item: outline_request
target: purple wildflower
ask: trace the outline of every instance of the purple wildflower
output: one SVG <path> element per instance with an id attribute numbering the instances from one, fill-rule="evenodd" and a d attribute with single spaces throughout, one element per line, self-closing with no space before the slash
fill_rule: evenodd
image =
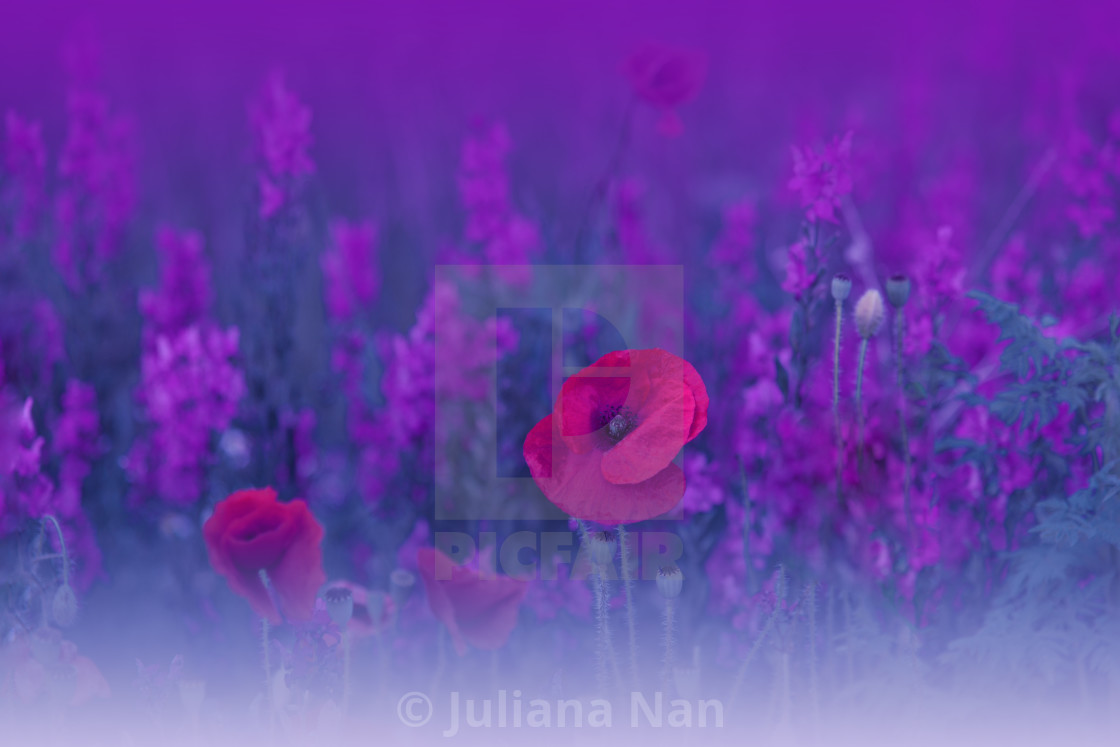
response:
<path id="1" fill-rule="evenodd" d="M 806 219 L 812 222 L 819 220 L 837 222 L 836 212 L 843 197 L 850 193 L 853 187 L 850 158 L 852 133 L 848 132 L 819 150 L 793 147 L 794 175 L 788 186 L 799 194 L 802 206 L 806 211 Z"/>
<path id="2" fill-rule="evenodd" d="M 89 473 L 93 462 L 102 453 L 100 421 L 94 388 L 77 380 L 71 380 L 67 384 L 63 397 L 63 410 L 54 430 L 52 450 L 59 460 L 59 472 L 54 511 L 68 517 L 79 514 L 82 484 Z"/>
<path id="3" fill-rule="evenodd" d="M 809 271 L 807 257 L 809 249 L 803 241 L 798 241 L 789 247 L 788 253 L 789 255 L 786 270 L 786 275 L 782 285 L 783 290 L 799 299 L 808 291 L 812 284 L 813 278 Z"/>
<path id="4" fill-rule="evenodd" d="M 718 267 L 727 269 L 743 282 L 752 282 L 756 273 L 754 252 L 755 246 L 754 232 L 757 220 L 757 211 L 753 200 L 745 198 L 730 205 L 724 210 L 722 231 L 714 246 L 710 257 L 711 263 Z"/>
<path id="5" fill-rule="evenodd" d="M 174 336 L 187 328 L 204 322 L 208 315 L 212 296 L 209 266 L 205 257 L 201 237 L 195 232 L 179 233 L 164 227 L 157 233 L 156 246 L 161 258 L 161 281 L 158 290 L 141 292 L 139 305 L 146 322 L 145 333 L 151 343 L 157 336 Z"/>
<path id="6" fill-rule="evenodd" d="M 189 504 L 200 499 L 205 482 L 205 471 L 211 461 L 213 436 L 226 430 L 236 414 L 238 404 L 245 391 L 244 377 L 234 362 L 238 352 L 238 332 L 236 328 L 223 331 L 215 328 L 191 327 L 175 335 L 157 338 L 154 345 L 144 351 L 141 363 L 141 384 L 139 396 L 151 429 L 147 437 L 135 444 L 126 461 L 126 468 L 140 498 L 153 496 L 170 503 Z"/>
<path id="7" fill-rule="evenodd" d="M 325 292 L 328 311 L 336 321 L 344 322 L 364 311 L 368 311 L 376 298 L 380 285 L 380 278 L 377 262 L 377 230 L 371 222 L 353 224 L 337 220 L 331 227 L 333 249 L 324 255 L 322 264 L 326 287 Z"/>
<path id="8" fill-rule="evenodd" d="M 13 202 L 13 233 L 18 238 L 26 237 L 32 229 L 35 221 L 41 210 L 45 194 L 46 151 L 39 124 L 24 120 L 10 110 L 5 116 L 5 128 L 4 171 L 9 182 L 5 185 L 4 199 Z"/>
<path id="9" fill-rule="evenodd" d="M 313 141 L 311 133 L 311 111 L 289 90 L 281 73 L 275 72 L 268 77 L 257 98 L 250 107 L 250 119 L 263 169 L 259 176 L 261 199 L 260 214 L 262 218 L 270 218 L 286 203 L 294 181 L 313 172 L 314 166 L 308 151 Z"/>
<path id="10" fill-rule="evenodd" d="M 56 266 L 71 288 L 79 288 L 101 274 L 101 265 L 118 252 L 124 229 L 136 206 L 136 173 L 133 130 L 129 120 L 111 115 L 107 100 L 101 95 L 90 90 L 72 91 L 69 102 L 69 123 L 66 141 L 60 158 L 59 173 L 62 183 L 56 206 L 57 234 L 53 254 Z"/>

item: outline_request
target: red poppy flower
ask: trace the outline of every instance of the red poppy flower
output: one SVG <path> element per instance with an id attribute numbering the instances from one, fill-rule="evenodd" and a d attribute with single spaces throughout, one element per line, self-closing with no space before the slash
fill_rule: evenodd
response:
<path id="1" fill-rule="evenodd" d="M 535 481 L 548 499 L 572 517 L 612 525 L 640 521 L 658 516 L 673 508 L 683 496 L 685 484 L 683 472 L 673 461 L 684 444 L 696 437 L 707 424 L 708 394 L 699 374 L 690 363 L 663 350 L 622 350 L 610 353 L 564 382 L 553 412 L 534 427 L 524 443 L 524 455 Z"/>
<path id="2" fill-rule="evenodd" d="M 225 577 L 233 590 L 247 599 L 256 613 L 274 623 L 280 623 L 283 617 L 293 620 L 305 621 L 311 618 L 318 590 L 325 582 L 320 544 L 325 533 L 302 499 L 280 504 L 273 488 L 238 491 L 219 503 L 202 529 L 212 567 Z M 279 611 L 260 577 L 260 570 L 266 571 Z"/>
<path id="3" fill-rule="evenodd" d="M 447 627 L 457 652 L 461 655 L 466 652 L 468 643 L 482 650 L 496 650 L 505 644 L 517 622 L 519 608 L 527 589 L 527 582 L 509 577 L 482 578 L 474 569 L 456 564 L 442 552 L 433 548 L 420 548 L 417 553 L 418 570 L 423 580 L 432 612 Z"/>

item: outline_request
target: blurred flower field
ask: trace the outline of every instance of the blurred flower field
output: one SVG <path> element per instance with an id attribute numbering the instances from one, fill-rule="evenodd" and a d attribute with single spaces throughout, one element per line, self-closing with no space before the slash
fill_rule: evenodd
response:
<path id="1" fill-rule="evenodd" d="M 172 2 L 163 15 L 130 0 L 89 7 L 56 0 L 12 11 L 0 42 L 0 727 L 27 744 L 307 744 L 510 739 L 803 744 L 980 742 L 990 724 L 1007 744 L 1091 741 L 1120 729 L 1120 277 L 1120 58 L 1115 12 L 1089 1 L 1032 9 L 1001 0 L 937 5 L 678 2 L 471 3 L 238 5 Z M 574 732 L 550 708 L 563 699 L 612 704 L 627 728 Z M 633 694 L 676 704 L 679 729 L 631 725 Z M 499 694 L 518 722 L 497 727 L 471 709 Z M 412 723 L 417 692 L 437 704 L 432 722 Z M 718 701 L 720 727 L 693 721 Z"/>

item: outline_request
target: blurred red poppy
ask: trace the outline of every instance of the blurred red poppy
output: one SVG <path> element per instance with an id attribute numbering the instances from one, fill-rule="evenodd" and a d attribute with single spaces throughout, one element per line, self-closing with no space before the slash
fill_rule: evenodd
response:
<path id="1" fill-rule="evenodd" d="M 633 53 L 626 62 L 625 71 L 638 97 L 660 112 L 659 129 L 664 135 L 675 136 L 683 133 L 683 127 L 676 108 L 692 99 L 698 92 L 706 76 L 708 59 L 699 51 L 676 48 L 659 44 L 647 44 Z"/>
<path id="2" fill-rule="evenodd" d="M 318 590 L 325 582 L 320 544 L 325 533 L 302 499 L 281 504 L 274 489 L 266 488 L 238 491 L 219 503 L 204 526 L 203 532 L 212 567 L 225 577 L 233 590 L 247 599 L 256 613 L 274 623 L 287 619 L 305 621 L 311 618 Z M 259 576 L 262 570 L 266 572 L 276 600 L 276 604 Z"/>
<path id="3" fill-rule="evenodd" d="M 473 569 L 457 564 L 439 550 L 432 548 L 420 548 L 417 553 L 418 570 L 424 583 L 432 613 L 447 627 L 457 652 L 461 655 L 467 652 L 467 644 L 483 650 L 496 650 L 505 644 L 516 625 L 520 606 L 527 590 L 527 582 L 509 577 L 483 578 Z"/>
<path id="4" fill-rule="evenodd" d="M 62 638 L 61 633 L 51 628 L 43 628 L 31 634 L 16 632 L 11 640 L 0 649 L 0 689 L 0 698 L 12 695 L 27 703 L 52 694 L 72 706 L 78 706 L 95 699 L 108 698 L 111 694 L 109 685 L 95 664 L 88 658 L 79 654 L 76 645 Z"/>
<path id="5" fill-rule="evenodd" d="M 552 413 L 540 421 L 528 435 L 522 451 L 536 482 L 548 499 L 571 517 L 611 525 L 651 519 L 672 509 L 683 496 L 685 484 L 683 472 L 673 461 L 683 446 L 697 436 L 707 424 L 708 395 L 702 379 L 690 363 L 661 349 L 617 351 L 606 355 L 565 382 Z"/>

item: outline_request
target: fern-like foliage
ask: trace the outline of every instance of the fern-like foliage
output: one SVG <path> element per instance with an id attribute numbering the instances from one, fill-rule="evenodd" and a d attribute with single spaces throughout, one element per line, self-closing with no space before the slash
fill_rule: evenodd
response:
<path id="1" fill-rule="evenodd" d="M 1002 388 L 984 404 L 992 414 L 1009 424 L 1046 426 L 1065 408 L 1075 416 L 1064 459 L 1049 444 L 1038 443 L 1030 448 L 1035 455 L 1043 454 L 1028 508 L 1035 520 L 1026 546 L 1004 556 L 1006 571 L 977 632 L 948 646 L 948 659 L 984 664 L 1016 679 L 1023 687 L 1075 685 L 1087 692 L 1091 672 L 1117 677 L 1120 658 L 1116 619 L 1120 604 L 1120 344 L 1117 318 L 1112 318 L 1107 339 L 1086 341 L 1049 337 L 1043 324 L 1021 314 L 1017 307 L 980 292 L 970 294 L 989 321 L 1000 328 L 1000 340 L 1007 343 L 1001 358 Z M 1067 495 L 1072 460 L 1092 464 L 1092 473 L 1084 486 Z M 956 439 L 939 444 L 942 449 L 959 449 L 977 459 L 984 446 Z"/>

